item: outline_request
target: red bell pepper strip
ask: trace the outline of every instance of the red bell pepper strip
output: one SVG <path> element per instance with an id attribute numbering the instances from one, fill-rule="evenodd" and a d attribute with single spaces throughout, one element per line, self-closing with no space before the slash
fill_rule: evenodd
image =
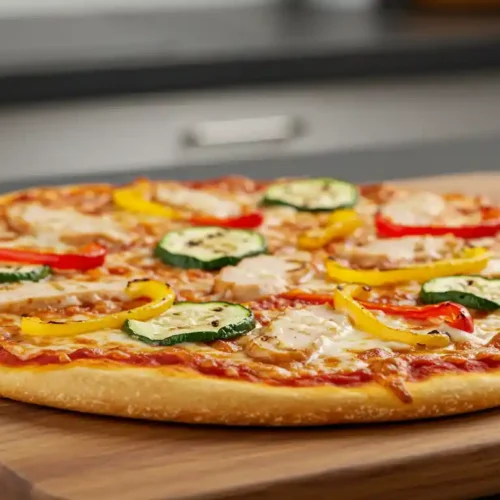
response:
<path id="1" fill-rule="evenodd" d="M 461 305 L 450 302 L 445 302 L 437 304 L 422 306 L 411 306 L 376 303 L 358 300 L 358 301 L 364 308 L 380 311 L 390 315 L 402 316 L 409 319 L 420 320 L 424 320 L 432 318 L 441 318 L 451 327 L 470 333 L 474 332 L 474 326 L 472 318 L 467 308 Z M 286 299 L 302 301 L 307 303 L 316 304 L 328 304 L 333 305 L 333 294 L 306 293 L 300 290 L 292 290 L 281 294 L 279 296 Z"/>
<path id="2" fill-rule="evenodd" d="M 389 304 L 373 303 L 365 301 L 358 301 L 362 306 L 368 309 L 377 310 L 390 315 L 400 315 L 408 319 L 423 320 L 430 318 L 438 318 L 442 317 L 445 322 L 452 327 L 470 333 L 474 332 L 474 326 L 472 318 L 468 310 L 464 306 L 451 302 L 445 302 L 437 304 L 422 306 L 402 306 Z"/>
<path id="3" fill-rule="evenodd" d="M 255 228 L 261 225 L 264 218 L 261 212 L 256 211 L 236 217 L 228 218 L 219 218 L 208 216 L 194 216 L 190 218 L 190 222 L 194 225 L 199 226 L 214 226 L 230 228 L 250 229 Z"/>
<path id="4" fill-rule="evenodd" d="M 46 253 L 42 251 L 28 250 L 24 250 L 12 248 L 0 248 L 0 261 L 7 261 L 23 263 L 40 264 L 47 265 L 54 269 L 67 270 L 86 270 L 98 267 L 103 264 L 107 253 L 107 249 L 99 244 L 93 243 L 81 248 L 78 253 Z"/>
<path id="5" fill-rule="evenodd" d="M 500 230 L 500 216 L 493 218 L 491 208 L 482 209 L 483 219 L 481 223 L 474 225 L 450 226 L 409 226 L 396 223 L 389 218 L 379 213 L 375 217 L 375 223 L 378 235 L 384 237 L 401 237 L 408 236 L 429 235 L 438 236 L 450 234 L 460 238 L 469 239 L 495 236 Z M 493 213 L 498 213 L 494 210 Z"/>

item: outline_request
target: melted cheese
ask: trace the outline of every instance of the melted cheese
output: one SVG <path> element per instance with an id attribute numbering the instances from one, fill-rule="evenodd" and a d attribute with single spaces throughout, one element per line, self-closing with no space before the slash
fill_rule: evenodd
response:
<path id="1" fill-rule="evenodd" d="M 61 307 L 80 304 L 82 299 L 94 302 L 98 301 L 102 297 L 108 297 L 127 298 L 124 291 L 127 281 L 123 279 L 103 280 L 96 282 L 79 281 L 68 279 L 63 281 L 25 282 L 0 285 L 0 310 L 11 310 L 15 307 L 27 308 L 37 304 L 56 304 Z"/>
<path id="2" fill-rule="evenodd" d="M 226 298 L 231 298 L 238 301 L 250 301 L 262 296 L 278 293 L 285 291 L 287 287 L 287 271 L 289 267 L 288 263 L 284 259 L 274 256 L 261 255 L 256 257 L 244 259 L 236 266 L 232 266 L 223 268 L 216 279 L 215 286 L 215 290 L 223 293 Z"/>
<path id="3" fill-rule="evenodd" d="M 490 259 L 486 267 L 481 273 L 483 275 L 491 277 L 495 277 L 500 276 L 500 259 L 495 258 L 491 259 Z"/>
<path id="4" fill-rule="evenodd" d="M 474 334 L 488 343 L 496 334 L 500 333 L 500 312 L 495 312 L 490 314 L 484 318 L 479 318 L 474 320 L 475 328 Z"/>
<path id="5" fill-rule="evenodd" d="M 302 309 L 291 309 L 285 312 L 258 332 L 262 341 L 259 346 L 263 351 L 252 350 L 248 354 L 258 357 L 260 353 L 264 357 L 266 347 L 272 353 L 276 350 L 289 351 L 294 354 L 298 351 L 308 351 L 309 359 L 326 358 L 338 360 L 340 369 L 355 369 L 367 365 L 363 361 L 358 359 L 355 353 L 377 348 L 388 350 L 393 349 L 403 351 L 411 348 L 406 344 L 397 342 L 386 342 L 354 328 L 346 316 L 335 311 L 327 306 L 312 306 Z"/>
<path id="6" fill-rule="evenodd" d="M 21 359 L 26 360 L 36 356 L 41 350 L 53 352 L 61 354 L 74 351 L 82 347 L 91 348 L 104 348 L 107 350 L 120 350 L 125 348 L 127 351 L 146 352 L 152 352 L 157 349 L 131 337 L 117 329 L 111 329 L 74 336 L 64 336 L 50 337 L 44 336 L 38 337 L 34 336 L 27 339 L 21 344 L 9 343 L 5 343 L 4 348 Z"/>
<path id="7" fill-rule="evenodd" d="M 33 233 L 49 238 L 46 233 L 61 235 L 100 235 L 113 240 L 122 241 L 127 241 L 131 239 L 124 229 L 113 218 L 108 215 L 87 215 L 71 208 L 57 209 L 48 208 L 38 204 L 31 203 L 29 204 L 16 204 L 8 209 L 8 217 L 15 225 L 15 220 L 19 219 L 30 228 Z"/>
<path id="8" fill-rule="evenodd" d="M 421 335 L 426 335 L 430 332 L 436 330 L 440 332 L 448 334 L 452 342 L 460 343 L 463 342 L 468 342 L 475 345 L 481 345 L 485 343 L 484 341 L 476 332 L 470 333 L 454 328 L 444 323 L 437 326 L 418 325 L 415 323 L 411 324 L 402 317 L 385 315 L 383 312 L 371 311 L 376 316 L 385 324 L 393 328 L 409 331 Z"/>
<path id="9" fill-rule="evenodd" d="M 381 212 L 386 216 L 390 218 L 395 222 L 406 225 L 424 225 L 429 224 L 446 209 L 446 203 L 442 196 L 425 191 L 410 193 L 409 195 L 392 200 L 382 207 Z"/>
<path id="10" fill-rule="evenodd" d="M 225 218 L 237 216 L 241 214 L 241 208 L 240 204 L 234 201 L 222 198 L 206 191 L 197 190 L 188 188 L 174 184 L 162 184 L 157 187 L 156 196 L 159 201 L 168 205 L 175 206 L 186 209 L 221 218 Z"/>
<path id="11" fill-rule="evenodd" d="M 407 236 L 409 237 L 380 239 L 361 247 L 363 252 L 374 255 L 385 255 L 389 256 L 394 260 L 413 260 L 417 249 L 421 252 L 434 257 L 439 257 L 439 253 L 444 249 L 447 241 L 446 237 L 418 236 Z"/>

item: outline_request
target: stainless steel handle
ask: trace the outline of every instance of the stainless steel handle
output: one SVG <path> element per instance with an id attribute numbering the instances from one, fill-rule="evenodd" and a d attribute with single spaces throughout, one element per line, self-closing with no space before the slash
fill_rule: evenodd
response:
<path id="1" fill-rule="evenodd" d="M 183 133 L 181 140 L 185 146 L 198 148 L 256 144 L 271 143 L 281 143 L 291 141 L 302 135 L 305 129 L 304 125 L 299 118 L 287 116 L 268 116 L 204 122 L 196 125 L 191 129 Z"/>

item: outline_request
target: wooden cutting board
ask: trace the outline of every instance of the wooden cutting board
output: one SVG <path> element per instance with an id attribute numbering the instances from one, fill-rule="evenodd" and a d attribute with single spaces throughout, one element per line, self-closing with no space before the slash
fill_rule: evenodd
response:
<path id="1" fill-rule="evenodd" d="M 235 498 L 264 500 L 281 498 L 294 499 L 416 499 L 437 500 L 475 498 L 500 492 L 500 409 L 459 417 L 400 424 L 355 426 L 309 429 L 236 429 L 216 427 L 198 427 L 123 420 L 75 414 L 0 400 L 0 500 L 143 500 Z M 500 190 L 500 174 L 476 174 L 418 180 L 404 183 L 436 190 L 482 192 L 495 196 Z"/>

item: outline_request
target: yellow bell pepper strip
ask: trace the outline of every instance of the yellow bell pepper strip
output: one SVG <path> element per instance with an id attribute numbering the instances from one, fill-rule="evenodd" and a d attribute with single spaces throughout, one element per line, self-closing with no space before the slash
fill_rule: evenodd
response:
<path id="1" fill-rule="evenodd" d="M 121 328 L 125 321 L 131 319 L 144 321 L 160 315 L 173 305 L 175 298 L 175 293 L 167 284 L 154 280 L 145 279 L 129 281 L 125 290 L 128 296 L 133 299 L 143 297 L 151 298 L 151 302 L 139 307 L 100 317 L 81 321 L 44 321 L 39 318 L 24 316 L 21 320 L 21 330 L 23 334 L 35 336 L 71 336 L 109 328 L 116 329 Z"/>
<path id="2" fill-rule="evenodd" d="M 158 203 L 147 200 L 144 196 L 144 192 L 140 186 L 134 187 L 118 188 L 113 191 L 113 200 L 116 205 L 121 208 L 128 211 L 147 215 L 163 217 L 175 219 L 179 218 L 178 212 L 172 208 Z"/>
<path id="3" fill-rule="evenodd" d="M 332 213 L 329 217 L 327 226 L 323 228 L 314 228 L 300 235 L 298 239 L 298 245 L 301 249 L 308 250 L 313 250 L 321 248 L 327 244 L 332 240 L 349 236 L 358 228 L 362 225 L 362 221 L 358 214 L 353 210 L 339 210 Z"/>
<path id="4" fill-rule="evenodd" d="M 478 273 L 484 269 L 492 255 L 486 248 L 469 248 L 464 250 L 460 257 L 421 264 L 417 264 L 403 268 L 390 270 L 370 270 L 354 269 L 343 266 L 331 259 L 327 259 L 326 267 L 329 277 L 338 282 L 355 283 L 373 286 L 381 286 L 389 284 L 395 284 L 403 282 L 414 281 L 421 283 L 439 277 L 461 274 L 473 274 Z"/>
<path id="5" fill-rule="evenodd" d="M 450 344 L 450 337 L 444 333 L 421 334 L 388 326 L 381 321 L 369 310 L 356 301 L 355 297 L 362 295 L 362 288 L 358 285 L 347 285 L 343 287 L 341 286 L 334 291 L 334 299 L 335 309 L 346 314 L 351 320 L 356 328 L 372 335 L 385 341 L 392 341 L 399 342 L 415 346 L 424 346 L 434 348 L 444 347 Z"/>

